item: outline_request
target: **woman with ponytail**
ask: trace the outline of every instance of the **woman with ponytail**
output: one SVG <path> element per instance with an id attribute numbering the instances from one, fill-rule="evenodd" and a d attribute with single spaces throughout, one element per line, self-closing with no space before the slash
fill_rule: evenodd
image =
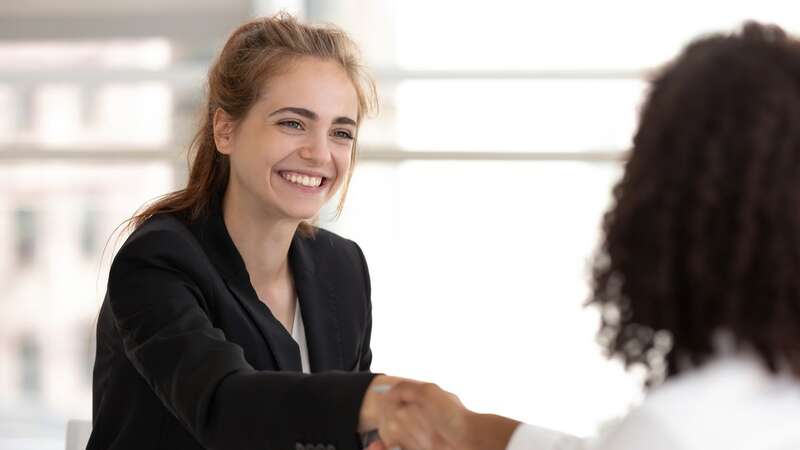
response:
<path id="1" fill-rule="evenodd" d="M 358 432 L 376 428 L 382 399 L 369 385 L 393 383 L 392 378 L 369 373 L 371 320 L 370 281 L 364 257 L 356 243 L 311 225 L 321 208 L 340 190 L 340 211 L 356 159 L 358 125 L 375 104 L 374 85 L 361 69 L 353 42 L 337 28 L 305 26 L 285 14 L 245 23 L 232 34 L 209 72 L 207 106 L 193 143 L 189 179 L 185 188 L 162 197 L 130 219 L 132 232 L 113 260 L 97 330 L 97 353 L 93 384 L 93 429 L 88 449 L 345 449 L 360 448 Z"/>

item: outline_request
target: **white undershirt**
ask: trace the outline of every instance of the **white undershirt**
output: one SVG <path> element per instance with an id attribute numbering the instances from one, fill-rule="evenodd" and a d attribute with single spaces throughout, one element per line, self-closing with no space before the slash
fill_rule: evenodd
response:
<path id="1" fill-rule="evenodd" d="M 310 373 L 310 367 L 305 330 L 301 312 L 300 303 L 299 305 L 299 298 L 296 302 L 294 320 L 292 325 L 291 336 L 295 340 L 299 347 L 301 360 L 302 373 Z"/>

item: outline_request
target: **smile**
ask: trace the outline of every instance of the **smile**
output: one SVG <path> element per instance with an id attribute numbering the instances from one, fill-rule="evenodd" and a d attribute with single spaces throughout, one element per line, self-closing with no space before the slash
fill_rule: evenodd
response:
<path id="1" fill-rule="evenodd" d="M 328 179 L 325 177 L 316 176 L 287 171 L 278 172 L 282 178 L 294 184 L 306 187 L 315 188 L 320 187 Z"/>

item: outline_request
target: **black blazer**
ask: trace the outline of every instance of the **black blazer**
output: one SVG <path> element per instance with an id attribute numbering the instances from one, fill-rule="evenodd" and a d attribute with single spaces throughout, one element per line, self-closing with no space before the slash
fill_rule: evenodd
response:
<path id="1" fill-rule="evenodd" d="M 87 450 L 168 449 L 172 450 L 215 449 L 235 450 L 360 449 L 356 431 L 362 398 L 374 375 L 369 373 L 371 321 L 370 282 L 363 254 L 355 243 L 320 229 L 315 238 L 294 237 L 288 256 L 305 326 L 312 375 L 302 375 L 298 346 L 286 330 L 257 297 L 242 260 L 225 227 L 219 201 L 215 201 L 206 217 L 191 224 L 170 214 L 159 214 L 148 220 L 129 237 L 112 262 L 107 293 L 98 318 L 96 359 L 93 378 L 93 428 Z"/>

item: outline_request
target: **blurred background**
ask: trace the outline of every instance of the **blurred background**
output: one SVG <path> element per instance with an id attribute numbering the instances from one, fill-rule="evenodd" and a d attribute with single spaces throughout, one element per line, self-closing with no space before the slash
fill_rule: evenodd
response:
<path id="1" fill-rule="evenodd" d="M 588 295 L 588 266 L 598 238 L 598 225 L 633 134 L 648 75 L 699 33 L 732 29 L 746 19 L 776 22 L 790 31 L 800 31 L 800 6 L 788 1 L 755 2 L 682 0 L 668 2 L 564 0 L 557 1 L 315 0 L 2 0 L 0 8 L 0 260 L 0 450 L 62 449 L 67 418 L 91 418 L 91 371 L 94 354 L 94 326 L 116 242 L 111 232 L 146 201 L 183 186 L 187 174 L 185 152 L 198 119 L 208 64 L 235 26 L 252 17 L 286 10 L 309 21 L 335 23 L 354 36 L 379 84 L 381 113 L 362 127 L 360 159 L 343 216 L 333 221 L 333 204 L 323 214 L 323 225 L 360 243 L 371 267 L 374 307 L 373 370 L 434 381 L 459 394 L 467 406 L 582 435 L 591 434 L 641 399 L 640 376 L 604 359 L 594 339 L 598 313 L 582 306 Z"/>

